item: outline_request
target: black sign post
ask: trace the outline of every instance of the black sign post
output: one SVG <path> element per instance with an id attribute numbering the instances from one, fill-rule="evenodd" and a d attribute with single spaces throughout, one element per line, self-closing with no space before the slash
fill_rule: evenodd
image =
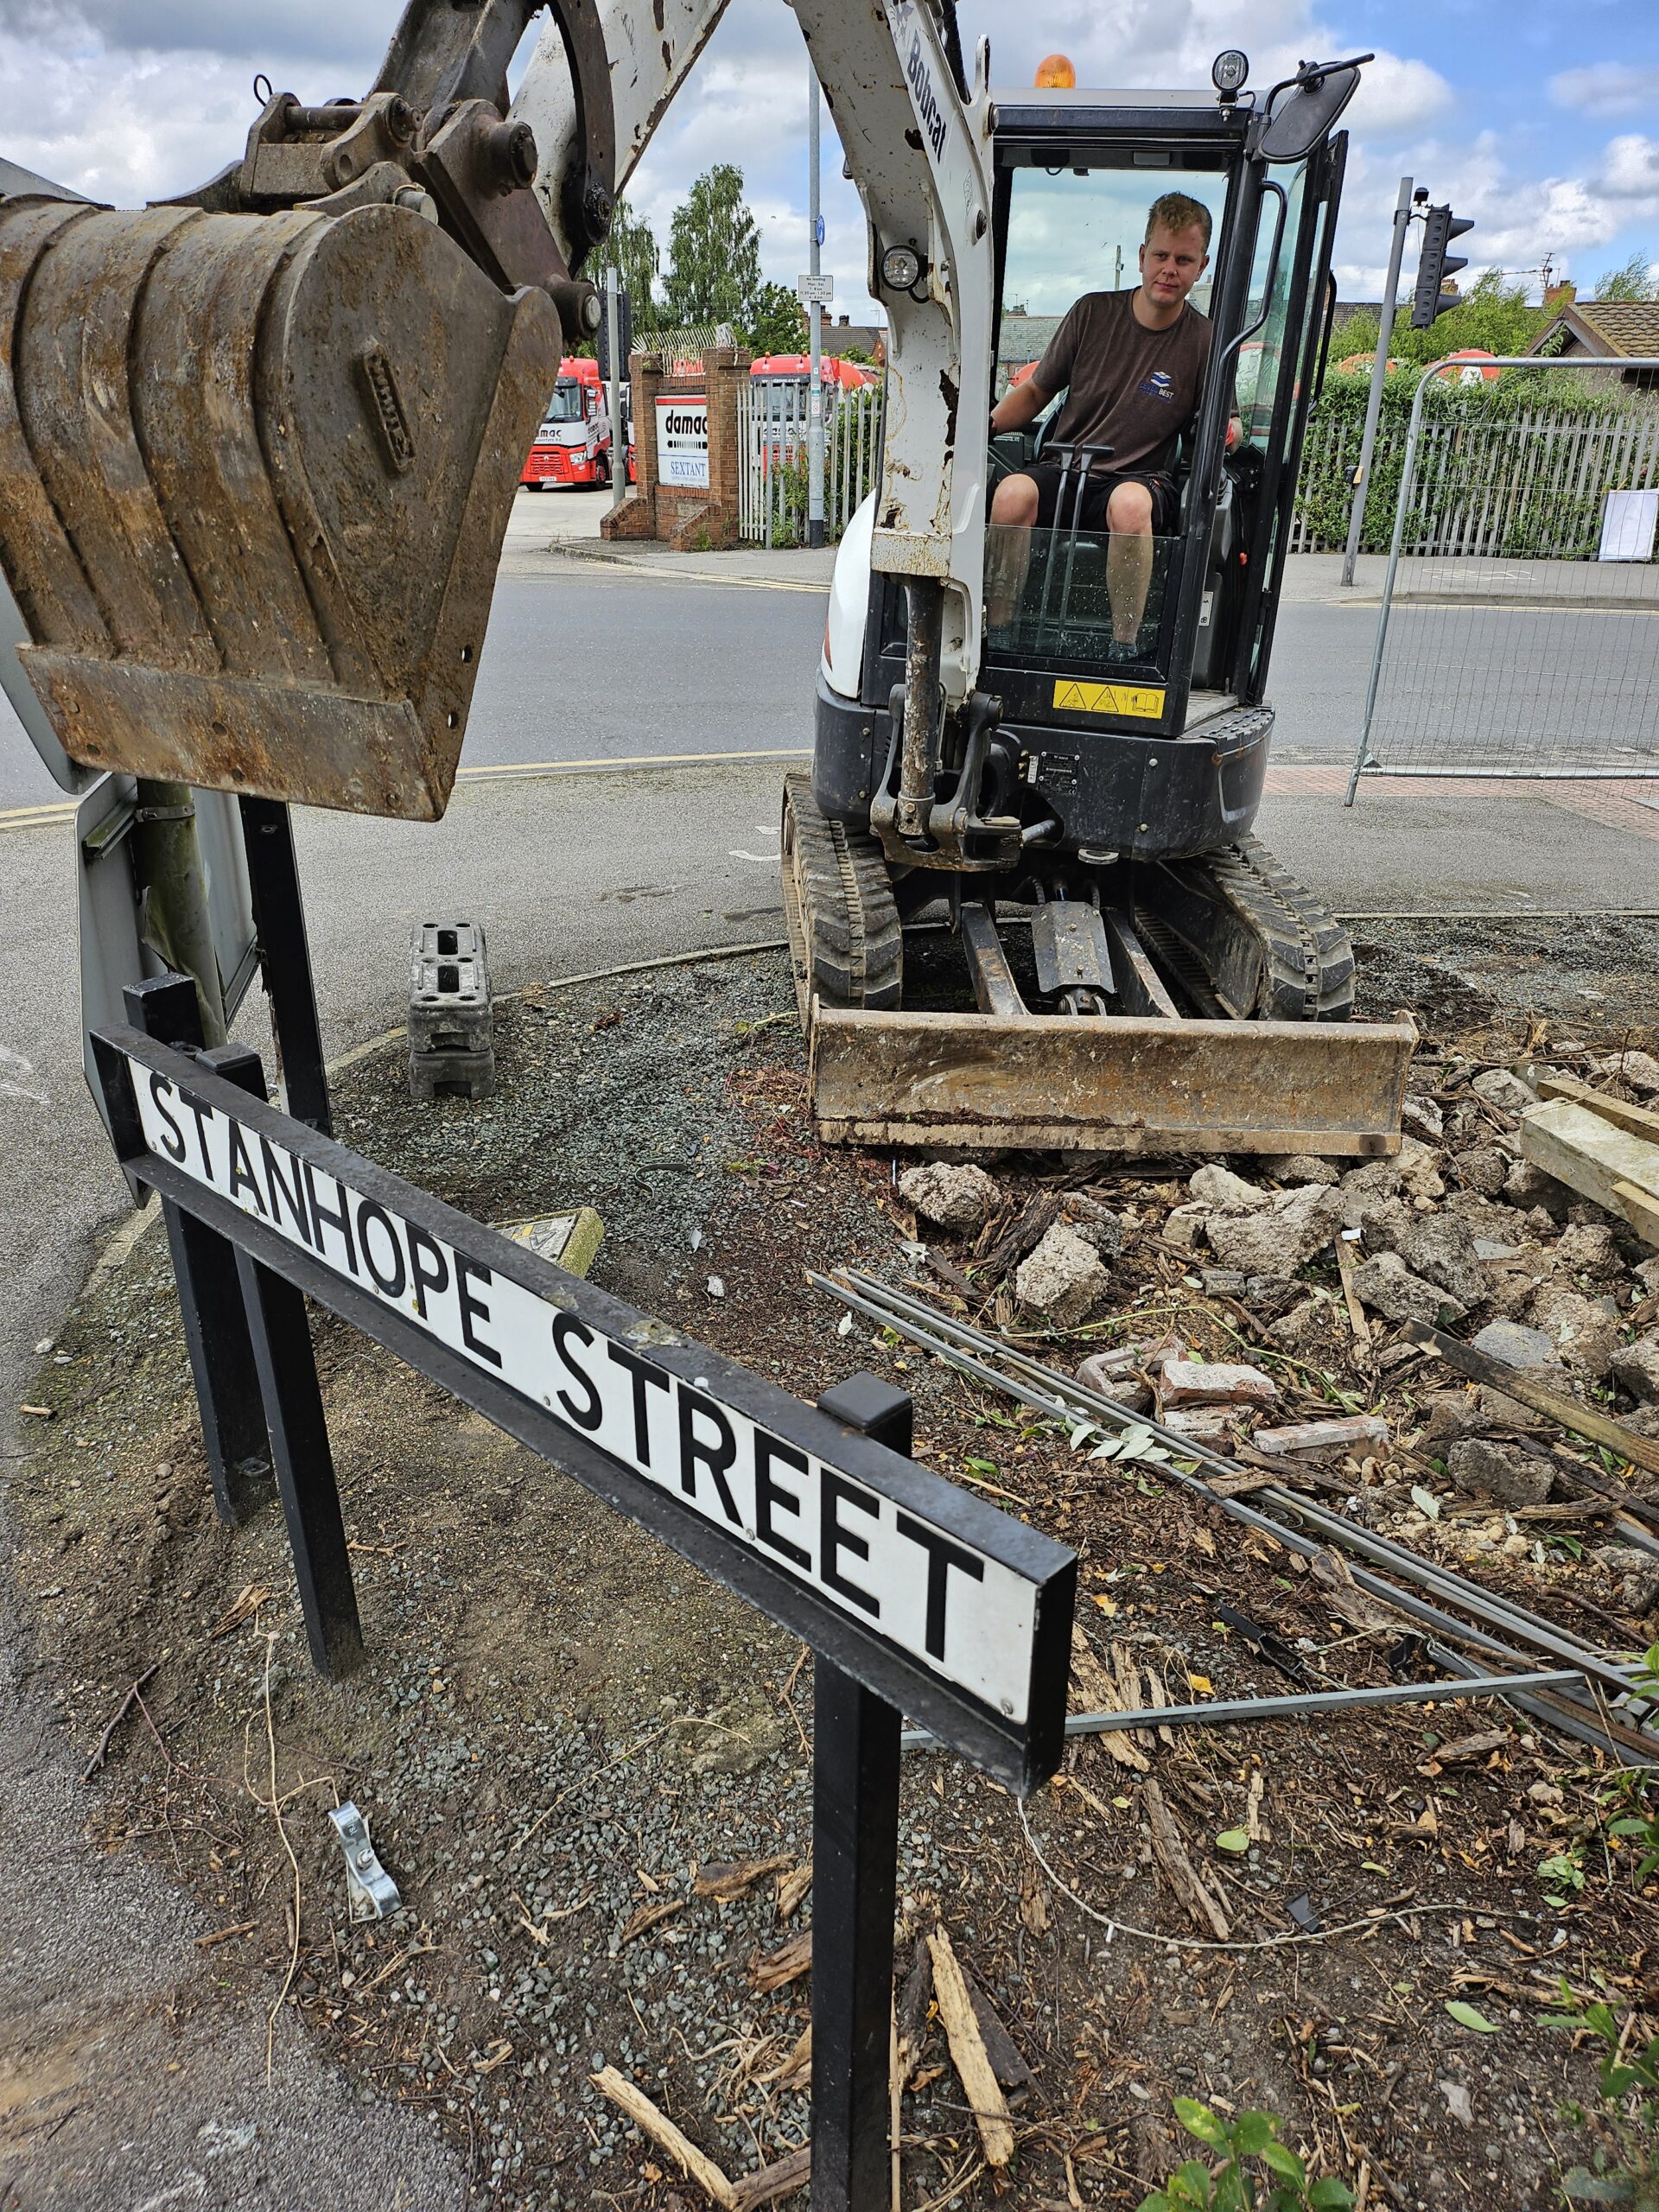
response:
<path id="1" fill-rule="evenodd" d="M 167 1213 L 205 1429 L 220 1414 L 229 1370 L 255 1369 L 315 1664 L 332 1676 L 358 1662 L 362 1648 L 347 1549 L 302 1300 L 313 1297 L 639 1523 L 808 1644 L 815 1655 L 814 2212 L 863 2212 L 884 2194 L 901 1713 L 1024 1797 L 1052 1775 L 1062 1754 L 1076 1566 L 1072 1552 L 910 1459 L 910 1400 L 868 1375 L 832 1389 L 814 1408 L 478 1224 L 265 1103 L 257 1057 L 231 1046 L 194 1054 L 133 1028 L 93 1033 L 92 1046 L 120 1162 L 158 1192 Z M 206 1238 L 222 1292 L 224 1250 L 233 1250 L 244 1331 L 207 1329 L 181 1224 Z M 130 1003 L 146 1024 L 165 1004 L 159 993 Z"/>

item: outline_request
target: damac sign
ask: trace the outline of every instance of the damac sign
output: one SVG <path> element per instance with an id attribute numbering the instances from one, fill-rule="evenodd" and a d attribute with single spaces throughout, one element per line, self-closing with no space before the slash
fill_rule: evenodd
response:
<path id="1" fill-rule="evenodd" d="M 1070 1554 L 909 1461 L 841 1430 L 824 1415 L 556 1268 L 158 1046 L 128 1033 L 100 1041 L 101 1055 L 121 1054 L 143 1153 L 137 1171 L 188 1207 L 187 1185 L 218 1203 L 198 1209 L 217 1228 L 224 1207 L 245 1217 L 247 1247 L 261 1257 L 273 1237 L 309 1264 L 293 1279 L 318 1296 L 318 1270 L 358 1294 L 353 1319 L 367 1298 L 404 1332 L 383 1337 L 402 1349 L 410 1330 L 543 1414 L 815 1600 L 936 1681 L 963 1694 L 1011 1735 L 1032 1721 L 1035 1659 L 1046 1592 L 1070 1600 Z"/>

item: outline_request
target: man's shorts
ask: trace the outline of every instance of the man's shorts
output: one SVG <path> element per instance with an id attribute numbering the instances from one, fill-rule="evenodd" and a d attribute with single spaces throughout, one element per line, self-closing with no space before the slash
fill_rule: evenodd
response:
<path id="1" fill-rule="evenodd" d="M 1059 505 L 1063 467 L 1058 462 L 1039 461 L 1023 472 L 1037 484 L 1039 493 L 1037 527 L 1070 531 L 1081 501 L 1077 527 L 1085 534 L 1104 534 L 1108 531 L 1107 509 L 1113 491 L 1126 482 L 1143 485 L 1153 493 L 1153 534 L 1162 537 L 1176 535 L 1179 525 L 1179 499 L 1173 478 L 1154 473 L 1100 471 L 1080 482 L 1078 471 L 1073 470 L 1065 482 L 1064 509 Z"/>

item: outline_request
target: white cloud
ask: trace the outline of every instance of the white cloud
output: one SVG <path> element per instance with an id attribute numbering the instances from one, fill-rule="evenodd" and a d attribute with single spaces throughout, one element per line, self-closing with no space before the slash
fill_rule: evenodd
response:
<path id="1" fill-rule="evenodd" d="M 1659 99 L 1659 67 L 1605 62 L 1564 71 L 1549 79 L 1549 92 L 1558 104 L 1601 118 L 1631 112 L 1651 107 Z"/>
<path id="2" fill-rule="evenodd" d="M 1659 141 L 1635 132 L 1615 137 L 1607 145 L 1597 181 L 1603 191 L 1618 199 L 1648 203 L 1640 212 L 1659 213 Z"/>

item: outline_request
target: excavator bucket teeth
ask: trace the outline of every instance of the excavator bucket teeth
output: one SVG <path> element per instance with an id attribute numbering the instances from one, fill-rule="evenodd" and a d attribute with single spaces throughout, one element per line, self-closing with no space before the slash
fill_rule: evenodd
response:
<path id="1" fill-rule="evenodd" d="M 559 315 L 543 291 L 504 295 L 448 237 L 409 209 L 374 204 L 342 214 L 232 215 L 173 207 L 119 213 L 64 202 L 14 198 L 0 209 L 0 557 L 30 635 L 21 658 L 59 740 L 73 760 L 162 779 L 389 817 L 439 818 L 452 789 L 512 497 L 561 354 Z"/>

